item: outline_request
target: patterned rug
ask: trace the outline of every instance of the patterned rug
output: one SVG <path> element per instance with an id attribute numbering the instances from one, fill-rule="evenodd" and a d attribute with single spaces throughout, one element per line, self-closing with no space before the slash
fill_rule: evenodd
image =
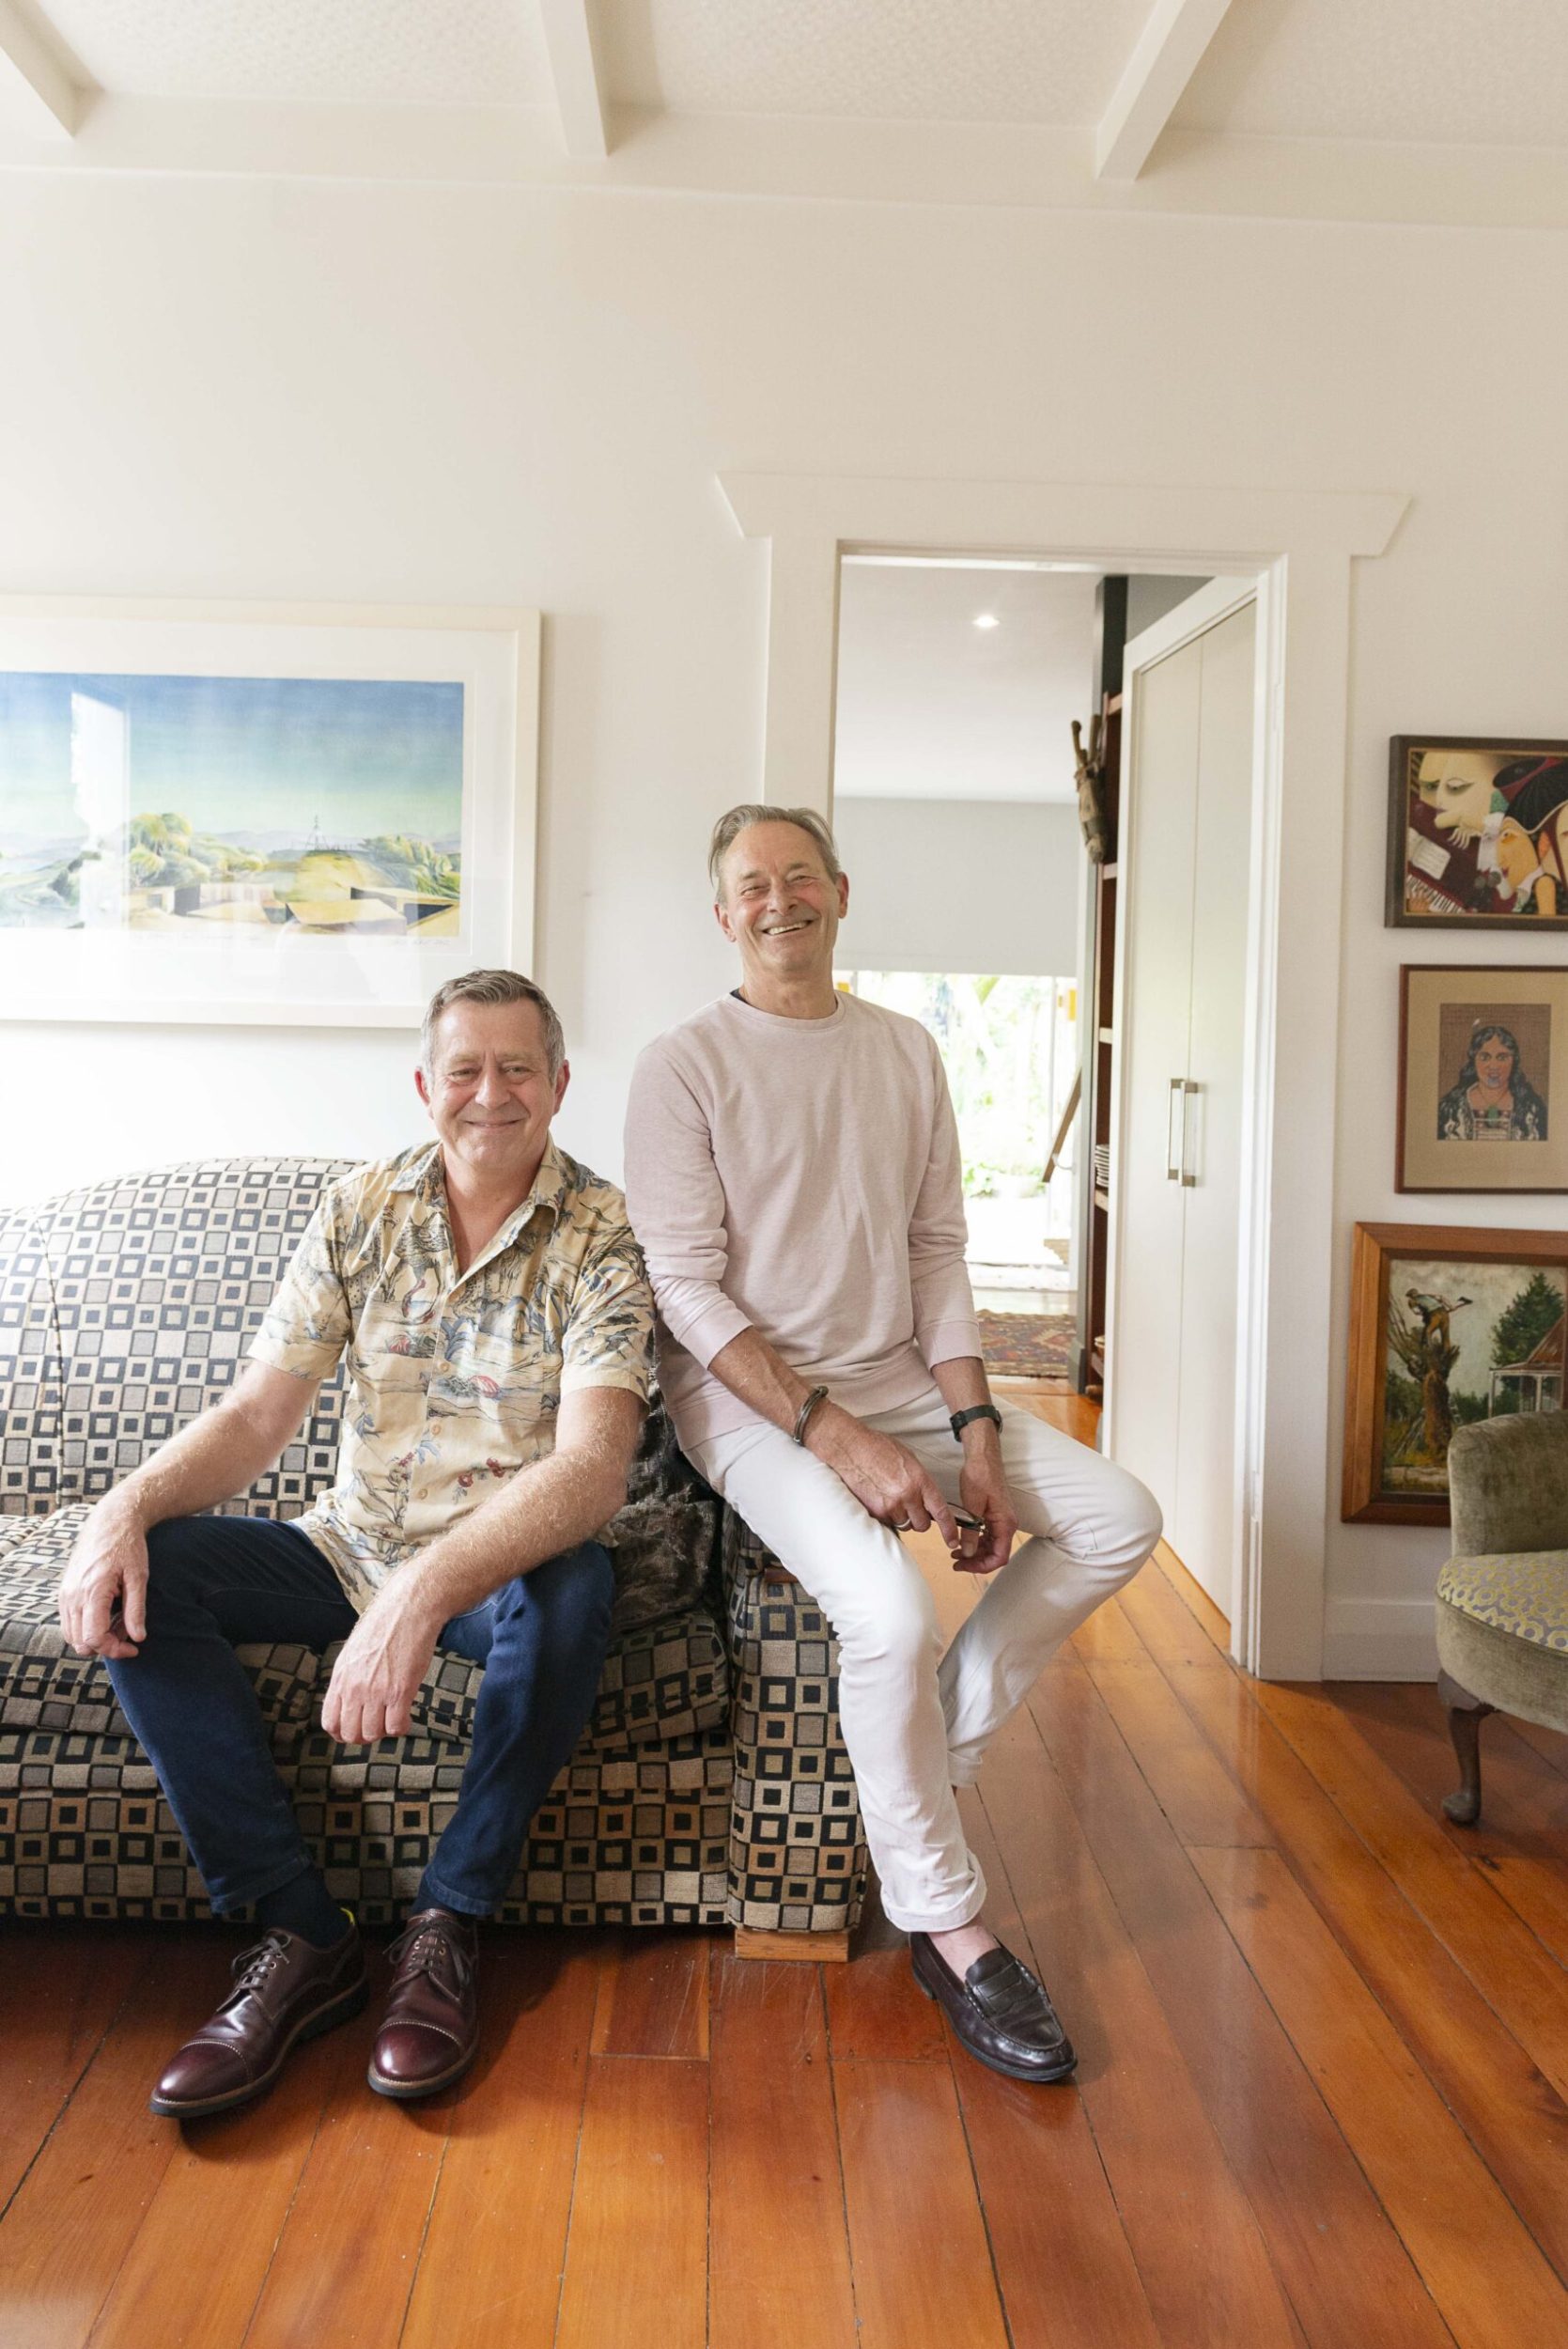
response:
<path id="1" fill-rule="evenodd" d="M 1073 1315 L 1045 1314 L 1004 1314 L 981 1310 L 979 1317 L 985 1363 L 988 1370 L 1002 1377 L 1022 1377 L 1070 1382 L 1077 1326 Z"/>

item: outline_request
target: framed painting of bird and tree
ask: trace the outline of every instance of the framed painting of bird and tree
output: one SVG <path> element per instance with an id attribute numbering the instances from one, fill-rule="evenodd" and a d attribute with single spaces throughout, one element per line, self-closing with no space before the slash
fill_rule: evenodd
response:
<path id="1" fill-rule="evenodd" d="M 1443 1524 L 1449 1521 L 1448 1446 L 1455 1428 L 1476 1419 L 1563 1408 L 1568 1326 L 1568 1233 L 1533 1230 L 1492 1231 L 1454 1227 L 1358 1224 L 1355 1228 L 1342 1515 L 1343 1520 Z"/>

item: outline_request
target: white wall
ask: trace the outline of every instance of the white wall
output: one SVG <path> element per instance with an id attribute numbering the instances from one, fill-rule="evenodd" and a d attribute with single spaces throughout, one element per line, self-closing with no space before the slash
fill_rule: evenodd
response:
<path id="1" fill-rule="evenodd" d="M 712 479 L 717 468 L 1409 490 L 1415 505 L 1389 556 L 1358 578 L 1344 890 L 1348 910 L 1333 1284 L 1342 1353 L 1351 1220 L 1511 1221 L 1506 1202 L 1398 1200 L 1391 1188 L 1398 962 L 1483 952 L 1458 932 L 1421 941 L 1381 928 L 1387 737 L 1397 729 L 1568 734 L 1560 660 L 1568 589 L 1568 448 L 1555 392 L 1568 351 L 1560 234 L 534 190 L 8 174 L 0 219 L 0 590 L 540 604 L 547 630 L 539 972 L 561 1003 L 577 1077 L 562 1127 L 567 1143 L 613 1173 L 625 1082 L 638 1042 L 728 982 L 701 875 L 712 814 L 758 784 L 765 635 L 764 550 L 738 540 Z M 8 1196 L 202 1147 L 377 1148 L 414 1125 L 398 1038 L 8 1026 L 0 1043 Z M 1342 1669 L 1420 1639 L 1445 1536 L 1420 1529 L 1341 1528 L 1327 1492 L 1331 1657 Z M 1094 365 L 1076 364 L 1062 321 L 1094 317 Z M 1560 942 L 1509 939 L 1505 960 L 1568 960 Z"/>
<path id="2" fill-rule="evenodd" d="M 1076 807 L 1041 803 L 839 798 L 834 804 L 835 835 L 851 887 L 849 912 L 841 933 L 837 957 L 844 968 L 1064 976 L 1078 969 L 1079 882 L 1083 852 Z"/>

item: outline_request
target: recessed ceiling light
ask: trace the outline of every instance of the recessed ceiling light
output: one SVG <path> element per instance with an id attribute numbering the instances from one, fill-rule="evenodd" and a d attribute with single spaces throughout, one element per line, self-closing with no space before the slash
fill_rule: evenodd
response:
<path id="1" fill-rule="evenodd" d="M 976 615 L 973 624 L 976 629 L 987 630 L 997 628 L 1001 623 L 997 614 L 987 612 Z"/>

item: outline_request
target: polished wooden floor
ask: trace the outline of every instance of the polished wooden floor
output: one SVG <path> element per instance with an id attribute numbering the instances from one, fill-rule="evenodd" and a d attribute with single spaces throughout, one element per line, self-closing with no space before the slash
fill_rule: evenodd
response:
<path id="1" fill-rule="evenodd" d="M 302 2053 L 271 2100 L 245 2114 L 178 2129 L 147 2114 L 147 2082 L 183 2030 L 210 2005 L 230 1942 L 201 1929 L 10 1929 L 0 1956 L 0 2341 L 6 2349 L 1553 2349 L 1568 2341 L 1568 1745 L 1545 1734 L 1487 1722 L 1487 1826 L 1467 1836 L 1439 1816 L 1452 1766 L 1434 1696 L 1423 1688 L 1265 1688 L 1237 1675 L 1216 1642 L 1217 1618 L 1174 1562 L 1161 1558 L 1053 1664 L 964 1805 L 992 1888 L 991 1919 L 1048 1979 L 1082 2052 L 1077 2084 L 1041 2092 L 1002 2081 L 960 2055 L 911 1984 L 898 1939 L 873 1915 L 848 1968 L 743 1964 L 718 1935 L 495 1935 L 485 1958 L 486 2049 L 464 2088 L 426 2108 L 394 2108 L 363 2087 L 371 2015 Z M 941 1561 L 925 1561 L 949 1615 L 969 1596 Z M 1077 1433 L 1084 1407 L 1062 1395 L 1035 1407 Z"/>

